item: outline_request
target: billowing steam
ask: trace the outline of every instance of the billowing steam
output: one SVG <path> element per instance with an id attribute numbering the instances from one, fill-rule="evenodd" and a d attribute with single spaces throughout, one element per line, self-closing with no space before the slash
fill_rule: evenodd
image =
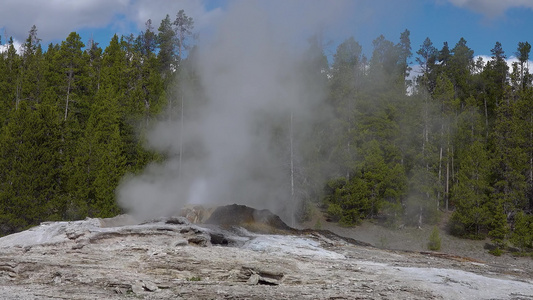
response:
<path id="1" fill-rule="evenodd" d="M 201 83 L 202 96 L 189 89 L 185 90 L 183 120 L 178 114 L 172 121 L 166 120 L 155 125 L 149 136 L 149 146 L 158 151 L 166 153 L 169 159 L 162 163 L 151 163 L 142 174 L 126 177 L 118 189 L 118 201 L 124 209 L 138 218 L 144 219 L 177 212 L 185 204 L 246 204 L 260 209 L 267 208 L 288 220 L 295 205 L 291 189 L 291 172 L 290 161 L 298 157 L 297 137 L 310 134 L 311 126 L 307 126 L 320 115 L 325 116 L 327 111 L 317 111 L 317 103 L 323 100 L 324 94 L 306 78 L 309 67 L 305 56 L 307 44 L 304 40 L 316 29 L 334 15 L 331 10 L 342 10 L 338 6 L 330 4 L 329 10 L 321 6 L 309 11 L 309 7 L 313 2 L 299 2 L 299 6 L 289 5 L 302 11 L 287 12 L 282 2 L 275 2 L 286 18 L 292 16 L 298 21 L 277 20 L 278 15 L 272 7 L 263 7 L 266 2 L 241 1 L 233 4 L 208 40 L 201 41 L 195 60 L 195 68 Z M 312 20 L 301 20 L 307 10 Z"/>

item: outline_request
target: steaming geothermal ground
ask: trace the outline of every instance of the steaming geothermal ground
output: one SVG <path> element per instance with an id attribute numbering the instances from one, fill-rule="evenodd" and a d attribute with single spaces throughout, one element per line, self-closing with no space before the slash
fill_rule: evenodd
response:
<path id="1" fill-rule="evenodd" d="M 528 265 L 517 260 L 513 266 L 439 253 L 383 250 L 349 239 L 342 238 L 328 231 L 296 230 L 288 228 L 276 217 L 265 211 L 259 212 L 246 207 L 233 205 L 212 214 L 205 224 L 191 224 L 186 217 L 163 218 L 139 224 L 126 215 L 110 219 L 90 219 L 72 222 L 50 222 L 0 239 L 0 299 L 533 299 L 533 274 Z M 254 233 L 251 229 L 269 234 Z"/>

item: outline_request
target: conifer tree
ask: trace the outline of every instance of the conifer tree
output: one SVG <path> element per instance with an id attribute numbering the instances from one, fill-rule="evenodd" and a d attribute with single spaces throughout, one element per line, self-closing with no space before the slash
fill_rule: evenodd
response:
<path id="1" fill-rule="evenodd" d="M 1 186 L 0 201 L 3 209 L 0 218 L 1 232 L 14 232 L 45 220 L 57 220 L 62 219 L 63 201 L 61 194 L 61 168 L 63 164 L 60 154 L 60 145 L 61 129 L 58 116 L 53 108 L 45 105 L 30 107 L 29 103 L 24 101 L 13 115 L 8 124 L 2 128 L 0 136 L 0 166 L 1 170 L 0 175 Z"/>
<path id="2" fill-rule="evenodd" d="M 356 102 L 363 82 L 363 68 L 362 63 L 363 57 L 361 45 L 351 37 L 338 46 L 337 51 L 334 57 L 331 73 L 330 87 L 331 93 L 329 100 L 335 111 L 336 121 L 332 130 L 337 139 L 334 143 L 334 156 L 340 160 L 337 163 L 346 179 L 350 181 L 350 174 L 353 170 L 355 157 L 354 153 L 355 147 L 354 143 L 355 131 Z"/>
<path id="3" fill-rule="evenodd" d="M 91 109 L 91 113 L 85 130 L 77 145 L 75 156 L 72 167 L 72 173 L 69 180 L 69 188 L 71 192 L 72 204 L 70 217 L 77 218 L 87 216 L 110 217 L 120 212 L 114 197 L 114 192 L 119 180 L 126 172 L 122 141 L 119 128 L 119 108 L 116 93 L 110 88 L 101 88 L 97 94 Z"/>
<path id="4" fill-rule="evenodd" d="M 418 83 L 421 87 L 426 88 L 431 95 L 435 86 L 436 77 L 435 76 L 435 70 L 436 62 L 438 55 L 438 50 L 434 47 L 432 42 L 428 36 L 424 41 L 420 48 L 416 53 L 419 55 L 416 59 L 416 61 L 421 68 L 422 74 L 418 78 Z"/>
<path id="5" fill-rule="evenodd" d="M 76 101 L 81 94 L 83 79 L 82 74 L 85 70 L 85 63 L 83 59 L 83 55 L 82 48 L 85 46 L 81 40 L 81 38 L 77 33 L 73 32 L 69 34 L 66 40 L 62 42 L 58 53 L 59 57 L 57 63 L 61 65 L 61 70 L 65 76 L 62 80 L 64 92 L 64 120 L 67 120 L 70 110 L 72 110 L 72 103 Z"/>
<path id="6" fill-rule="evenodd" d="M 474 141 L 468 148 L 461 152 L 461 162 L 457 177 L 459 181 L 453 186 L 452 193 L 452 199 L 455 206 L 455 210 L 452 216 L 452 232 L 459 235 L 473 237 L 477 238 L 482 237 L 491 220 L 491 214 L 489 209 L 490 197 L 492 190 L 490 183 L 490 173 L 491 167 L 489 157 L 484 145 L 479 141 Z"/>
<path id="7" fill-rule="evenodd" d="M 515 215 L 514 220 L 514 229 L 511 236 L 510 241 L 514 246 L 518 247 L 521 251 L 525 251 L 533 248 L 533 217 L 524 213 L 524 212 L 520 211 Z"/>
<path id="8" fill-rule="evenodd" d="M 497 111 L 497 116 L 491 138 L 493 146 L 494 156 L 494 178 L 495 198 L 502 203 L 505 213 L 513 213 L 526 207 L 527 203 L 526 197 L 527 191 L 527 176 L 529 168 L 529 162 L 526 144 L 528 133 L 523 114 L 526 110 L 522 109 L 521 101 L 505 101 L 499 104 Z"/>
<path id="9" fill-rule="evenodd" d="M 41 94 L 44 92 L 45 88 L 43 55 L 40 40 L 37 36 L 37 29 L 35 25 L 33 25 L 25 42 L 22 46 L 22 62 L 20 70 L 21 74 L 20 97 L 21 101 L 30 101 L 35 104 L 41 101 Z"/>
<path id="10" fill-rule="evenodd" d="M 492 55 L 491 59 L 483 70 L 482 73 L 482 80 L 483 90 L 480 94 L 482 95 L 482 100 L 479 105 L 483 108 L 487 130 L 489 133 L 489 125 L 491 126 L 496 117 L 496 109 L 498 105 L 504 101 L 506 97 L 507 87 L 508 65 L 507 67 L 506 58 L 501 43 L 497 42 L 491 51 Z"/>
<path id="11" fill-rule="evenodd" d="M 166 18 L 162 20 L 160 25 L 158 29 L 157 42 L 159 48 L 158 59 L 159 61 L 160 71 L 164 79 L 168 82 L 169 78 L 168 77 L 172 74 L 172 70 L 176 68 L 175 59 L 176 61 L 176 48 L 177 40 L 176 33 L 172 27 L 173 23 L 171 20 L 169 15 L 167 13 Z"/>

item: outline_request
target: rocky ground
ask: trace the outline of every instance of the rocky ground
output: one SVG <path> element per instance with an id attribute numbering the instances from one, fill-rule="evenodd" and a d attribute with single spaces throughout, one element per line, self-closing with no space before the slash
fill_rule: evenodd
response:
<path id="1" fill-rule="evenodd" d="M 217 224 L 201 225 L 191 224 L 185 217 L 170 217 L 139 224 L 125 216 L 112 219 L 88 219 L 83 221 L 45 223 L 27 231 L 0 238 L 0 299 L 533 299 L 533 273 L 524 265 L 509 266 L 442 253 L 380 249 L 342 238 L 327 231 L 297 231 L 271 227 L 276 223 L 243 218 L 246 224 Z M 250 233 L 250 226 L 271 234 Z"/>

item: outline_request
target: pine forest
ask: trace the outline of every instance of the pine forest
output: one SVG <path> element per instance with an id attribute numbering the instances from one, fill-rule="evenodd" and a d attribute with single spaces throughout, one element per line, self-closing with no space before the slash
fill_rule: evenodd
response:
<path id="1" fill-rule="evenodd" d="M 322 107 L 332 116 L 317 120 L 311 135 L 299 140 L 300 150 L 293 171 L 299 218 L 305 218 L 308 206 L 322 207 L 330 219 L 344 226 L 355 226 L 365 219 L 377 219 L 390 226 L 420 226 L 438 224 L 446 214 L 450 234 L 473 239 L 490 238 L 497 247 L 512 245 L 522 250 L 533 249 L 533 85 L 528 64 L 531 46 L 528 42 L 518 43 L 515 53 L 506 54 L 496 41 L 489 60 L 477 59 L 464 38 L 437 46 L 428 37 L 422 45 L 411 45 L 409 30 L 404 30 L 396 41 L 389 41 L 383 36 L 375 37 L 369 58 L 358 41 L 351 37 L 339 44 L 329 63 L 318 35 L 309 39 L 306 61 L 309 80 L 326 89 Z M 33 27 L 19 50 L 9 38 L 8 46 L 0 55 L 0 236 L 24 230 L 43 221 L 75 220 L 87 217 L 111 217 L 123 212 L 115 200 L 116 187 L 124 176 L 138 172 L 151 162 L 164 160 L 166 155 L 144 148 L 146 132 L 154 120 L 180 116 L 183 84 L 201 90 L 192 60 L 196 51 L 193 20 L 180 10 L 174 19 L 167 15 L 156 30 L 150 19 L 138 35 L 114 36 L 104 49 L 92 40 L 85 43 L 75 31 L 59 44 L 41 45 L 37 28 Z M 510 54 L 518 60 L 509 67 L 506 60 Z"/>

